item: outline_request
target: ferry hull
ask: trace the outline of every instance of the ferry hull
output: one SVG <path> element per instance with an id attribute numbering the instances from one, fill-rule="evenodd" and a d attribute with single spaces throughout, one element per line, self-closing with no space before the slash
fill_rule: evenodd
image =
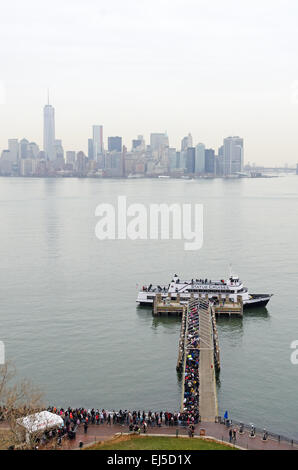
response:
<path id="1" fill-rule="evenodd" d="M 259 295 L 252 295 L 252 299 L 250 299 L 244 302 L 243 305 L 244 308 L 247 309 L 259 307 L 266 307 L 272 296 L 272 295 L 261 294 Z"/>

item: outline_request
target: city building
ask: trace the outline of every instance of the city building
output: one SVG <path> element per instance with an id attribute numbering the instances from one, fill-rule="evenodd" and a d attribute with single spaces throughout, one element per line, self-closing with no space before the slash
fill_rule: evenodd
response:
<path id="1" fill-rule="evenodd" d="M 121 152 L 122 150 L 122 137 L 116 136 L 114 137 L 108 137 L 108 151 L 111 152 Z"/>
<path id="2" fill-rule="evenodd" d="M 137 139 L 134 139 L 132 142 L 132 152 L 137 151 L 144 151 L 146 150 L 146 146 L 145 141 L 142 135 L 138 135 Z"/>
<path id="3" fill-rule="evenodd" d="M 86 176 L 87 168 L 87 158 L 83 151 L 79 151 L 76 156 L 76 169 L 79 177 L 80 176 Z"/>
<path id="4" fill-rule="evenodd" d="M 187 169 L 187 149 L 185 150 L 181 150 L 179 158 L 179 166 L 180 170 L 182 170 L 186 171 Z"/>
<path id="5" fill-rule="evenodd" d="M 58 160 L 64 159 L 64 150 L 62 145 L 62 141 L 58 139 L 56 139 L 54 145 L 55 155 L 55 159 L 60 159 Z"/>
<path id="6" fill-rule="evenodd" d="M 89 138 L 88 141 L 88 158 L 89 160 L 93 160 L 94 158 L 94 152 L 93 139 Z"/>
<path id="7" fill-rule="evenodd" d="M 25 158 L 20 160 L 20 175 L 23 176 L 33 176 L 37 173 L 36 172 L 38 161 L 37 159 Z"/>
<path id="8" fill-rule="evenodd" d="M 12 173 L 12 168 L 11 155 L 9 150 L 7 149 L 6 149 L 2 151 L 0 161 L 0 174 L 3 176 L 10 176 Z"/>
<path id="9" fill-rule="evenodd" d="M 67 151 L 66 154 L 66 164 L 75 164 L 76 158 L 76 152 L 74 151 Z"/>
<path id="10" fill-rule="evenodd" d="M 40 151 L 39 146 L 34 142 L 29 142 L 27 148 L 27 158 L 29 158 L 33 159 L 37 158 Z"/>
<path id="11" fill-rule="evenodd" d="M 224 146 L 222 145 L 218 150 L 218 155 L 216 159 L 215 160 L 215 170 L 216 176 L 223 176 L 224 170 Z"/>
<path id="12" fill-rule="evenodd" d="M 243 170 L 244 151 L 243 144 L 243 139 L 238 136 L 233 137 L 228 137 L 224 139 L 223 169 L 223 175 L 228 176 L 237 173 L 242 172 Z"/>
<path id="13" fill-rule="evenodd" d="M 205 145 L 201 143 L 200 143 L 196 146 L 195 151 L 195 173 L 200 175 L 205 173 Z"/>
<path id="14" fill-rule="evenodd" d="M 20 159 L 24 159 L 29 158 L 29 142 L 27 139 L 23 138 L 20 142 L 19 151 L 19 157 Z"/>
<path id="15" fill-rule="evenodd" d="M 44 133 L 43 137 L 44 139 L 43 148 L 45 152 L 47 159 L 52 161 L 56 159 L 55 146 L 55 110 L 53 106 L 48 103 L 44 108 Z"/>
<path id="16" fill-rule="evenodd" d="M 114 177 L 119 177 L 123 176 L 123 156 L 122 152 L 118 152 L 114 151 L 113 152 L 109 152 L 106 156 L 105 175 L 105 176 Z"/>
<path id="17" fill-rule="evenodd" d="M 196 154 L 196 148 L 192 147 L 188 147 L 187 149 L 186 164 L 186 172 L 189 174 L 194 174 L 195 172 Z"/>
<path id="18" fill-rule="evenodd" d="M 169 148 L 168 151 L 168 161 L 169 171 L 171 172 L 176 169 L 180 167 L 178 166 L 177 165 L 177 153 L 176 148 Z"/>
<path id="19" fill-rule="evenodd" d="M 153 158 L 157 160 L 159 160 L 163 155 L 164 150 L 168 147 L 169 147 L 169 141 L 168 137 L 166 133 L 152 133 L 150 136 L 150 146 Z"/>
<path id="20" fill-rule="evenodd" d="M 10 154 L 10 159 L 11 161 L 16 163 L 18 161 L 19 155 L 19 144 L 18 139 L 9 139 L 8 142 L 8 147 Z"/>
<path id="21" fill-rule="evenodd" d="M 94 125 L 93 128 L 93 158 L 97 160 L 99 156 L 102 156 L 104 152 L 103 133 L 103 126 L 101 125 Z"/>
<path id="22" fill-rule="evenodd" d="M 191 133 L 189 133 L 188 136 L 184 137 L 181 142 L 181 151 L 184 151 L 188 149 L 189 147 L 193 147 L 193 139 Z"/>
<path id="23" fill-rule="evenodd" d="M 205 152 L 205 173 L 210 175 L 214 175 L 215 173 L 215 151 L 212 149 L 206 149 Z"/>

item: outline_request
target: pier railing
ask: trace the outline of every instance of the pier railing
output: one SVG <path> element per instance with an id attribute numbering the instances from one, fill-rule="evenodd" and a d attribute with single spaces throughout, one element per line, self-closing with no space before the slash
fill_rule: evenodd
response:
<path id="1" fill-rule="evenodd" d="M 267 430 L 266 427 L 261 428 L 256 426 L 253 424 L 256 434 L 261 435 L 263 435 L 265 430 L 269 439 L 277 441 L 278 442 L 284 442 L 289 444 L 293 446 L 298 446 L 298 439 L 294 439 L 283 435 L 282 434 L 278 434 Z M 242 426 L 244 430 L 250 432 L 252 427 L 252 422 L 251 424 L 247 424 L 233 419 L 229 419 L 227 420 L 223 418 L 221 416 L 217 416 L 215 421 L 229 428 L 231 427 L 232 428 L 236 426 L 239 428 Z"/>

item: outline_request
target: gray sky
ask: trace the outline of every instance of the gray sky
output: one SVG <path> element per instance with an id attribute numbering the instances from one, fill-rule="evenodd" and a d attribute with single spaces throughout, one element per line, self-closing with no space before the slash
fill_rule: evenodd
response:
<path id="1" fill-rule="evenodd" d="M 42 108 L 46 101 L 47 87 L 51 88 L 51 101 L 56 109 L 56 136 L 63 139 L 64 150 L 87 150 L 87 140 L 91 135 L 91 124 L 103 124 L 105 140 L 108 135 L 121 135 L 130 148 L 131 139 L 142 133 L 148 141 L 150 132 L 168 131 L 171 145 L 180 147 L 181 138 L 191 130 L 195 143 L 203 142 L 208 146 L 217 148 L 226 135 L 241 135 L 245 140 L 245 160 L 270 165 L 298 162 L 298 27 L 298 3 L 292 0 L 117 0 L 8 0 L 2 0 L 0 12 L 0 80 L 7 96 L 0 106 L 0 149 L 7 148 L 7 138 L 26 137 L 42 145 Z"/>

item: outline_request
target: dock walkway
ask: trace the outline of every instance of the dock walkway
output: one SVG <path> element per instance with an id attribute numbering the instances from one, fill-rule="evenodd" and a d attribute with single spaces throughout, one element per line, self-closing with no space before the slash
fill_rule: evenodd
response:
<path id="1" fill-rule="evenodd" d="M 216 325 L 214 322 L 214 311 L 208 300 L 204 298 L 200 298 L 189 302 L 185 316 L 182 321 L 179 345 L 179 351 L 177 368 L 183 372 L 183 380 L 181 403 L 181 412 L 188 412 L 189 408 L 189 397 L 185 390 L 189 391 L 187 373 L 193 366 L 189 366 L 188 361 L 195 361 L 190 356 L 198 360 L 198 370 L 194 373 L 198 376 L 191 379 L 199 383 L 198 394 L 198 399 L 193 400 L 199 414 L 201 420 L 205 422 L 214 422 L 215 418 L 218 414 L 218 409 L 216 387 L 216 378 L 215 373 L 216 367 L 219 367 L 219 351 L 218 347 Z"/>
<path id="2" fill-rule="evenodd" d="M 200 365 L 199 369 L 200 383 L 200 393 L 199 408 L 201 420 L 207 422 L 213 422 L 218 413 L 215 371 L 213 331 L 212 325 L 211 308 L 209 302 L 205 301 L 200 301 L 198 305 L 200 328 Z"/>

